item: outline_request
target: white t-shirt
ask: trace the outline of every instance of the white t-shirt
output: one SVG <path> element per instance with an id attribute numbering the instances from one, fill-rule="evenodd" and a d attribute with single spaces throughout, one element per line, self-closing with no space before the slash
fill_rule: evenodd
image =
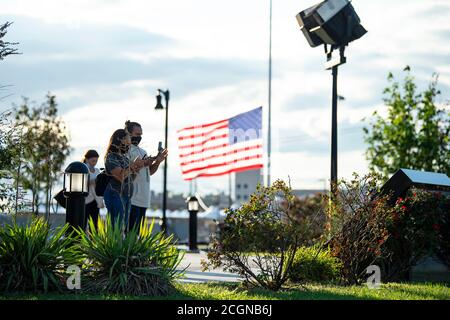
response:
<path id="1" fill-rule="evenodd" d="M 100 208 L 102 205 L 102 197 L 98 197 L 95 192 L 95 182 L 94 184 L 90 184 L 89 189 L 89 193 L 85 200 L 85 203 L 88 204 L 95 200 L 97 202 L 97 206 Z M 95 167 L 94 169 L 94 173 L 91 172 L 88 165 L 84 164 L 88 167 L 90 176 L 89 175 L 89 179 L 90 183 L 94 182 L 100 171 L 99 169 Z"/>
<path id="2" fill-rule="evenodd" d="M 148 165 L 139 171 L 133 183 L 133 194 L 131 198 L 131 204 L 135 206 L 147 208 L 151 207 L 150 206 L 150 171 Z M 135 145 L 131 145 L 129 152 L 130 161 L 132 162 L 138 157 L 142 160 L 147 154 L 145 150 Z"/>

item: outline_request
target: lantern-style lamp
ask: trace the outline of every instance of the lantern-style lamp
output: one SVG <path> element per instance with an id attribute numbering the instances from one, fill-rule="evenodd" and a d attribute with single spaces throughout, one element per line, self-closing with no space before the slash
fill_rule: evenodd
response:
<path id="1" fill-rule="evenodd" d="M 89 183 L 89 171 L 87 167 L 84 163 L 80 162 L 72 162 L 66 169 L 64 173 L 64 192 L 67 197 L 71 194 L 78 193 L 88 193 Z"/>
<path id="2" fill-rule="evenodd" d="M 197 215 L 199 208 L 199 203 L 198 199 L 194 196 L 192 196 L 187 199 L 187 207 L 189 214 L 189 251 L 192 252 L 199 252 L 197 245 Z"/>
<path id="3" fill-rule="evenodd" d="M 198 199 L 194 196 L 190 196 L 187 201 L 188 211 L 191 212 L 198 212 L 199 208 L 199 204 Z"/>
<path id="4" fill-rule="evenodd" d="M 78 162 L 73 162 L 65 169 L 64 174 L 63 185 L 64 195 L 67 199 L 66 214 L 66 222 L 73 227 L 85 229 L 85 198 L 88 194 L 89 190 L 89 171 L 87 166 L 84 163 L 76 161 Z"/>

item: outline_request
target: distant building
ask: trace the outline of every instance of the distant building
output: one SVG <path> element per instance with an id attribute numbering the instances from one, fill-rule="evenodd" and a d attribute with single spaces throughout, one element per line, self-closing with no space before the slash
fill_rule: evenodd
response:
<path id="1" fill-rule="evenodd" d="M 299 198 L 304 198 L 308 197 L 313 196 L 316 194 L 322 194 L 327 193 L 327 191 L 322 189 L 294 189 L 293 188 L 292 193 Z"/>
<path id="2" fill-rule="evenodd" d="M 256 170 L 251 170 L 239 172 L 235 173 L 234 194 L 234 203 L 239 205 L 245 203 L 250 199 L 250 195 L 255 192 L 258 183 L 263 183 L 262 169 L 254 169 Z"/>
<path id="3" fill-rule="evenodd" d="M 214 206 L 219 208 L 221 209 L 228 208 L 230 204 L 230 198 L 229 194 L 222 191 L 223 192 L 221 192 L 217 194 L 207 194 L 202 197 L 202 198 L 206 205 L 210 206 Z"/>
<path id="4" fill-rule="evenodd" d="M 169 191 L 167 195 L 167 210 L 182 210 L 186 209 L 186 195 L 185 195 L 181 193 L 173 193 Z M 151 209 L 154 210 L 161 209 L 162 205 L 163 194 L 161 193 L 155 193 L 152 189 L 151 194 Z"/>

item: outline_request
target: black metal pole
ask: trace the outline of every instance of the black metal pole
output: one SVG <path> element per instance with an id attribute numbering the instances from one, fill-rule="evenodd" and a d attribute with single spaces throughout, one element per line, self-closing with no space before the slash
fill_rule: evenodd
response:
<path id="1" fill-rule="evenodd" d="M 331 187 L 330 189 L 333 195 L 335 194 L 337 181 L 337 102 L 338 98 L 337 93 L 337 86 L 338 66 L 334 66 L 332 69 L 332 76 L 333 80 L 332 89 L 332 115 L 331 150 Z"/>
<path id="2" fill-rule="evenodd" d="M 79 194 L 73 195 L 75 194 L 69 194 L 67 199 L 66 212 L 66 222 L 73 228 L 80 228 L 85 231 L 85 195 Z"/>
<path id="3" fill-rule="evenodd" d="M 189 250 L 192 251 L 198 251 L 197 242 L 197 211 L 189 211 Z"/>
<path id="4" fill-rule="evenodd" d="M 167 234 L 167 220 L 166 216 L 167 202 L 167 170 L 168 164 L 166 159 L 164 163 L 164 167 L 163 188 L 163 201 L 162 206 L 163 216 L 161 228 L 164 234 Z M 164 94 L 166 102 L 165 115 L 165 149 L 168 149 L 168 122 L 169 96 L 169 90 L 165 90 Z"/>
<path id="5" fill-rule="evenodd" d="M 229 173 L 228 180 L 229 186 L 228 184 L 229 189 L 228 192 L 228 201 L 229 199 L 228 204 L 230 209 L 232 205 L 232 186 L 231 177 L 231 173 Z"/>
<path id="6" fill-rule="evenodd" d="M 271 182 L 271 112 L 272 90 L 272 0 L 270 0 L 270 10 L 269 33 L 269 77 L 268 100 L 268 146 L 267 153 L 268 151 L 267 173 L 267 186 L 270 186 Z"/>

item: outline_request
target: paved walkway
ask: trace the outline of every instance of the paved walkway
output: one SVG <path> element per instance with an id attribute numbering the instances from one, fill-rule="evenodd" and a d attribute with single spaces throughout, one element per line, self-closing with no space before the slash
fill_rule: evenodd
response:
<path id="1" fill-rule="evenodd" d="M 216 282 L 236 282 L 241 281 L 239 275 L 226 272 L 221 268 L 208 271 L 209 272 L 202 272 L 201 261 L 202 259 L 206 260 L 207 256 L 206 252 L 202 251 L 198 253 L 192 253 L 186 252 L 183 260 L 180 264 L 178 269 L 181 270 L 187 267 L 185 271 L 185 277 L 180 279 L 179 281 L 185 283 L 193 283 Z"/>

